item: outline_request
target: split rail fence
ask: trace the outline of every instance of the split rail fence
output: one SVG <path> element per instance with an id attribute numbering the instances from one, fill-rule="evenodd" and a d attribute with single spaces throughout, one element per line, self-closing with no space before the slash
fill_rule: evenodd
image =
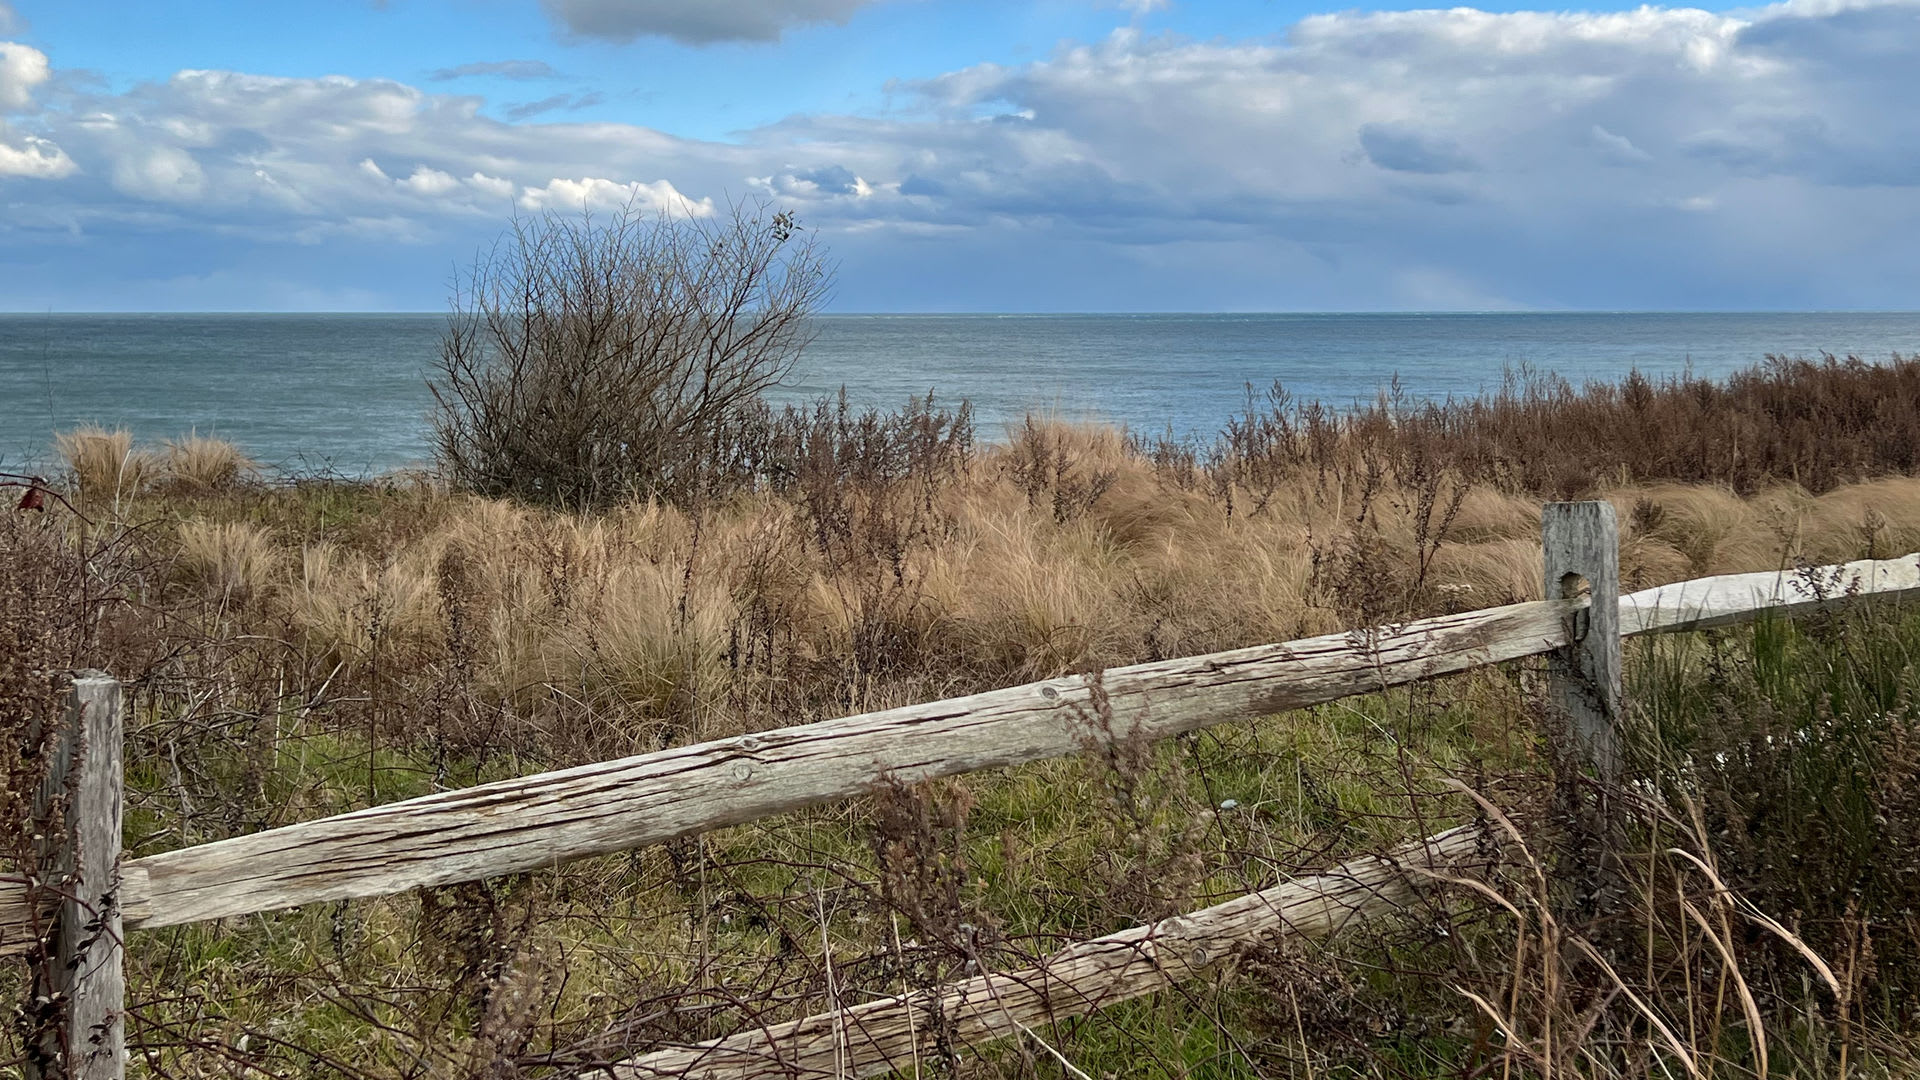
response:
<path id="1" fill-rule="evenodd" d="M 869 792 L 884 781 L 909 782 L 1072 755 L 1084 750 L 1092 680 L 1071 676 L 936 702 L 752 734 L 436 794 L 137 859 L 121 858 L 122 712 L 120 685 L 100 672 L 75 675 L 62 751 L 40 805 L 64 790 L 68 809 L 45 850 L 58 904 L 31 905 L 24 885 L 0 885 L 0 956 L 49 943 L 61 1021 L 37 1055 L 37 1077 L 119 1080 L 125 1069 L 123 933 L 480 879 L 640 847 Z M 1862 561 L 1808 570 L 1706 577 L 1620 596 L 1617 525 L 1610 503 L 1549 503 L 1542 517 L 1547 599 L 1412 621 L 1403 624 L 1108 670 L 1099 679 L 1120 736 L 1158 739 L 1536 655 L 1549 656 L 1549 687 L 1597 774 L 1616 772 L 1622 638 L 1724 625 L 1878 597 L 1920 594 L 1920 557 Z M 1402 908 L 1430 880 L 1484 872 L 1498 843 L 1470 824 L 1202 910 L 1070 946 L 1031 969 L 998 973 L 629 1059 L 606 1068 L 615 1078 L 869 1076 L 911 1066 L 935 1028 L 967 1042 L 1001 1037 L 1156 991 L 1194 976 L 1265 933 L 1327 936 L 1347 922 Z"/>

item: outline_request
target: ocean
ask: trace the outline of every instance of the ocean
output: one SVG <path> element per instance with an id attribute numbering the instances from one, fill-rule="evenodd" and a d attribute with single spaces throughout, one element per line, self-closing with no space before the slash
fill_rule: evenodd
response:
<path id="1" fill-rule="evenodd" d="M 1504 313 L 1492 314 L 1064 315 L 834 315 L 820 317 L 817 336 L 777 400 L 797 401 L 845 390 L 856 405 L 896 406 L 913 393 L 973 402 L 981 436 L 995 439 L 1028 411 L 1117 422 L 1137 431 L 1211 434 L 1245 403 L 1245 387 L 1282 382 L 1294 397 L 1343 405 L 1372 398 L 1394 378 L 1416 399 L 1471 395 L 1498 386 L 1505 371 L 1520 364 L 1581 380 L 1617 378 L 1632 370 L 1722 375 L 1759 362 L 1768 354 L 1816 357 L 1824 352 L 1875 360 L 1920 351 L 1920 313 Z M 44 469 L 53 432 L 86 423 L 124 427 L 151 441 L 195 431 L 234 440 L 261 462 L 285 471 L 366 475 L 426 461 L 431 373 L 445 319 L 437 314 L 0 314 L 0 469 Z"/>

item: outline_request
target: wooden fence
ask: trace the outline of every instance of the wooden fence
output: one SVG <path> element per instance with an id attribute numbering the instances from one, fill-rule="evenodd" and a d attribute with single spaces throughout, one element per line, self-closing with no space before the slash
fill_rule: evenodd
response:
<path id="1" fill-rule="evenodd" d="M 1547 599 L 1308 639 L 1113 669 L 1093 677 L 1069 676 L 965 697 L 747 735 L 447 792 L 137 859 L 121 859 L 122 711 L 119 684 L 95 671 L 74 680 L 65 746 L 41 806 L 61 787 L 69 797 L 62 827 L 47 823 L 47 863 L 59 869 L 58 904 L 34 906 L 24 885 L 0 885 L 0 955 L 22 954 L 37 940 L 52 945 L 60 1023 L 46 1045 L 33 1049 L 35 1076 L 114 1080 L 125 1074 L 123 932 L 475 880 L 643 846 L 872 791 L 883 780 L 908 782 L 1071 755 L 1083 751 L 1095 694 L 1105 695 L 1118 737 L 1162 738 L 1535 655 L 1550 656 L 1550 691 L 1599 774 L 1616 770 L 1622 638 L 1701 628 L 1878 597 L 1920 593 L 1920 558 L 1869 560 L 1810 570 L 1708 577 L 1619 596 L 1617 525 L 1610 503 L 1549 503 L 1542 515 Z M 1405 903 L 1423 881 L 1474 873 L 1488 865 L 1499 845 L 1475 827 L 1464 827 L 1197 912 L 1074 945 L 1028 971 L 990 973 L 950 986 L 865 1004 L 688 1047 L 655 1052 L 611 1067 L 617 1077 L 869 1075 L 912 1065 L 936 1018 L 968 1038 L 995 1038 L 1156 990 L 1202 971 L 1254 937 L 1278 930 L 1314 936 Z"/>

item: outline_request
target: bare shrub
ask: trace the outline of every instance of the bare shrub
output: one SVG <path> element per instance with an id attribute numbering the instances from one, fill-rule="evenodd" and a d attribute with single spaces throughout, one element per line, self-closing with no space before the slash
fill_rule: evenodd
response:
<path id="1" fill-rule="evenodd" d="M 790 215 L 759 204 L 738 204 L 718 220 L 648 216 L 631 206 L 604 220 L 548 214 L 516 221 L 503 242 L 477 264 L 456 294 L 432 391 L 436 397 L 435 440 L 440 463 L 457 485 L 480 493 L 573 507 L 603 505 L 640 494 L 687 502 L 701 493 L 716 458 L 730 448 L 763 392 L 785 378 L 811 334 L 808 320 L 825 298 L 832 276 L 821 252 Z"/>
<path id="2" fill-rule="evenodd" d="M 24 903 L 37 911 L 72 885 L 46 856 L 43 830 L 56 836 L 71 796 L 70 783 L 61 782 L 56 755 L 62 736 L 69 673 L 111 663 L 113 643 L 126 631 L 128 583 L 133 570 L 125 532 L 81 528 L 70 514 L 50 510 L 44 515 L 0 514 L 0 881 L 25 886 Z M 8 1027 L 18 1046 L 0 1046 L 0 1061 L 17 1067 L 21 1060 L 57 1073 L 62 1057 L 70 1060 L 76 1049 L 65 1045 L 64 1000 L 50 989 L 56 984 L 51 936 L 40 926 L 32 936 L 18 1009 Z M 23 1051 L 22 1057 L 6 1062 L 10 1048 Z M 36 803 L 44 817 L 36 820 Z"/>
<path id="3" fill-rule="evenodd" d="M 1920 980 L 1920 716 L 1911 692 L 1920 625 L 1883 607 L 1800 638 L 1771 629 L 1664 638 L 1630 662 L 1633 783 L 1605 795 L 1623 817 L 1625 885 L 1592 904 L 1595 790 L 1546 756 L 1537 664 L 1526 662 L 1147 745 L 1111 707 L 1076 710 L 1088 755 L 902 788 L 519 878 L 134 935 L 128 1027 L 139 1070 L 166 1080 L 245 1072 L 371 1079 L 596 1075 L 608 1062 L 991 972 L 1030 970 L 1071 941 L 1271 886 L 1475 816 L 1455 776 L 1516 822 L 1508 868 L 1487 893 L 1462 885 L 1323 944 L 1280 938 L 1165 992 L 993 1042 L 961 1039 L 953 1011 L 923 1018 L 919 1065 L 942 1076 L 1052 1076 L 1059 1060 L 1088 1075 L 1545 1076 L 1758 1075 L 1763 1038 L 1776 1076 L 1912 1075 Z M 1693 389 L 1540 396 L 1541 415 L 1459 404 L 1444 424 L 1392 394 L 1360 416 L 1260 404 L 1215 442 L 1131 441 L 1110 429 L 1042 420 L 976 449 L 965 407 L 864 413 L 834 399 L 793 411 L 752 404 L 710 441 L 680 494 L 583 513 L 381 482 L 256 483 L 208 498 L 163 479 L 141 495 L 140 574 L 83 554 L 112 531 L 75 516 L 55 491 L 0 517 L 0 625 L 24 643 L 0 672 L 15 724 L 67 665 L 107 667 L 129 683 L 127 842 L 131 857 L 503 777 L 1064 674 L 1292 638 L 1539 595 L 1539 498 L 1588 482 L 1621 508 L 1623 578 L 1635 584 L 1920 548 L 1920 477 L 1825 487 L 1819 462 L 1840 444 L 1879 445 L 1860 472 L 1898 471 L 1898 449 L 1841 404 L 1891 376 L 1834 364 L 1793 371 L 1788 388 L 1823 405 L 1834 439 L 1768 458 L 1684 459 Z M 1660 419 L 1609 451 L 1609 393 Z M 0 1032 L 0 1074 L 23 1055 L 18 1023 Z M 0 794 L 17 805 L 34 778 L 20 771 Z M 114 587 L 131 601 L 92 618 Z M 1829 985 L 1795 941 L 1831 965 Z M 18 968 L 0 990 L 29 992 Z"/>
<path id="4" fill-rule="evenodd" d="M 990 917 L 970 906 L 967 895 L 970 871 L 966 857 L 966 829 L 974 798 L 963 782 L 950 779 L 912 787 L 894 782 L 884 783 L 875 790 L 871 841 L 881 897 L 888 911 L 905 916 L 915 940 L 947 949 L 964 960 L 974 944 L 972 939 Z"/>

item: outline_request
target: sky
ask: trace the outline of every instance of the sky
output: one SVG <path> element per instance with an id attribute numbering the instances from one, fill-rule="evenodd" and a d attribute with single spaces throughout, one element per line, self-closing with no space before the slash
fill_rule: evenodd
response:
<path id="1" fill-rule="evenodd" d="M 1298 0 L 207 0 L 0 0 L 0 311 L 441 311 L 453 280 L 518 217 L 634 208 L 676 217 L 714 217 L 745 201 L 791 210 L 832 255 L 835 311 L 1882 310 L 1920 307 L 1920 0 L 1794 0 L 1758 7 L 1325 7 Z"/>

